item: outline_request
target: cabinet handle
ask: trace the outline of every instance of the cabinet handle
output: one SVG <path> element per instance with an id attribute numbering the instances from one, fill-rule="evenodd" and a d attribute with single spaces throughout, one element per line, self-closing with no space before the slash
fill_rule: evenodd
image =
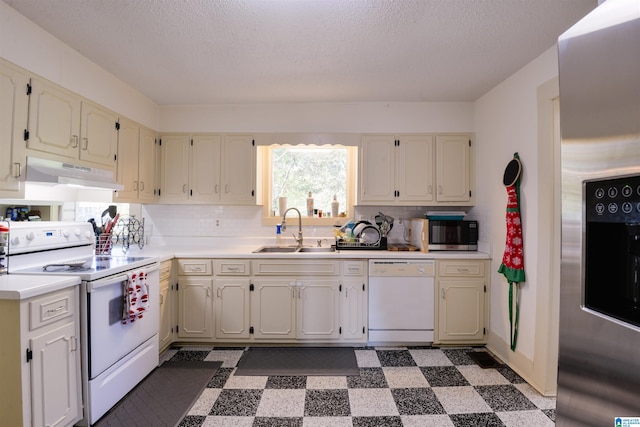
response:
<path id="1" fill-rule="evenodd" d="M 444 301 L 446 298 L 445 299 L 446 292 L 445 294 L 445 289 L 441 289 L 441 297 Z"/>
<path id="2" fill-rule="evenodd" d="M 134 191 L 138 191 L 139 187 L 139 185 L 138 181 L 134 181 Z"/>
<path id="3" fill-rule="evenodd" d="M 219 186 L 217 183 L 214 187 L 214 191 L 217 195 L 219 192 Z"/>
<path id="4" fill-rule="evenodd" d="M 187 191 L 187 184 L 183 184 L 183 193 L 186 193 Z"/>
<path id="5" fill-rule="evenodd" d="M 207 288 L 207 290 L 206 294 L 207 298 L 210 298 L 211 296 L 211 288 Z"/>
<path id="6" fill-rule="evenodd" d="M 21 175 L 21 163 L 17 162 L 18 163 L 14 163 L 14 176 L 15 178 L 19 178 Z"/>
<path id="7" fill-rule="evenodd" d="M 162 305 L 164 304 L 164 297 L 161 293 L 160 295 L 159 304 Z"/>
<path id="8" fill-rule="evenodd" d="M 78 135 L 72 135 L 72 139 L 71 144 L 72 142 L 72 148 L 77 148 L 78 146 Z"/>
<path id="9" fill-rule="evenodd" d="M 442 185 L 438 185 L 438 194 L 442 194 Z"/>
<path id="10" fill-rule="evenodd" d="M 221 298 L 221 288 L 217 288 L 216 293 L 218 298 Z"/>
<path id="11" fill-rule="evenodd" d="M 83 138 L 84 144 L 84 148 L 81 149 L 86 150 L 88 149 L 88 138 Z"/>
<path id="12" fill-rule="evenodd" d="M 433 192 L 433 190 L 432 185 L 429 185 L 428 188 L 428 194 L 432 194 Z"/>
<path id="13" fill-rule="evenodd" d="M 144 182 L 140 182 L 140 191 L 144 191 Z"/>

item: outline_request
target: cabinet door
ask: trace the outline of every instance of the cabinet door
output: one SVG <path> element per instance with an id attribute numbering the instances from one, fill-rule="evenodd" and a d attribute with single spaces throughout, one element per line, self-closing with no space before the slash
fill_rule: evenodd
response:
<path id="1" fill-rule="evenodd" d="M 180 277 L 178 292 L 179 308 L 178 337 L 183 338 L 213 338 L 213 281 L 209 278 L 192 278 Z"/>
<path id="2" fill-rule="evenodd" d="M 190 139 L 188 135 L 164 135 L 161 140 L 162 171 L 160 200 L 164 202 L 184 202 L 188 200 Z"/>
<path id="3" fill-rule="evenodd" d="M 118 149 L 117 175 L 119 183 L 124 186 L 124 190 L 118 190 L 115 196 L 115 200 L 120 201 L 137 201 L 139 185 L 138 176 L 139 134 L 139 128 L 137 124 L 129 120 L 123 119 L 120 124 L 120 128 L 118 136 L 119 140 Z"/>
<path id="4" fill-rule="evenodd" d="M 253 137 L 249 135 L 226 135 L 224 138 L 224 144 L 222 150 L 220 199 L 223 203 L 242 204 L 255 204 L 255 199 L 256 177 L 255 172 L 256 166 L 256 151 Z"/>
<path id="5" fill-rule="evenodd" d="M 295 320 L 296 320 L 295 301 L 295 291 L 296 291 L 294 279 L 290 278 L 284 278 L 280 279 L 260 279 L 254 281 L 254 290 L 251 294 L 251 320 L 254 331 L 254 339 L 292 339 L 296 337 Z"/>
<path id="6" fill-rule="evenodd" d="M 306 279 L 296 282 L 296 290 L 298 303 L 297 318 L 297 339 L 314 339 L 318 340 L 331 339 L 336 339 L 340 337 L 339 326 L 340 313 L 339 308 L 340 301 L 339 294 L 339 281 L 335 279 L 316 280 L 310 279 Z"/>
<path id="7" fill-rule="evenodd" d="M 157 163 L 156 136 L 155 132 L 142 126 L 139 131 L 138 173 L 138 200 L 142 203 L 155 201 L 155 194 L 156 182 L 155 175 L 157 167 Z"/>
<path id="8" fill-rule="evenodd" d="M 159 328 L 159 345 L 160 351 L 169 346 L 172 341 L 173 332 L 172 328 L 173 324 L 172 313 L 172 287 L 169 279 L 165 279 L 160 281 L 160 310 L 159 317 L 160 321 Z"/>
<path id="9" fill-rule="evenodd" d="M 80 117 L 81 101 L 78 96 L 62 88 L 38 78 L 32 78 L 32 92 L 30 96 L 29 119 L 29 138 L 27 142 L 27 148 L 47 153 L 63 156 L 70 159 L 78 159 L 80 131 Z"/>
<path id="10" fill-rule="evenodd" d="M 81 135 L 79 156 L 81 160 L 98 164 L 105 166 L 110 169 L 115 169 L 116 163 L 116 153 L 118 145 L 118 133 L 117 126 L 118 118 L 116 114 L 97 105 L 88 101 L 83 101 L 81 108 Z"/>
<path id="11" fill-rule="evenodd" d="M 468 136 L 462 135 L 453 135 L 449 136 L 436 136 L 436 177 L 437 193 L 436 198 L 438 202 L 462 202 L 471 200 L 470 187 L 470 140 Z"/>
<path id="12" fill-rule="evenodd" d="M 27 74 L 0 61 L 0 145 L 4 148 L 0 162 L 0 192 L 7 197 L 19 197 L 20 187 L 20 177 L 24 173 L 25 157 L 23 149 L 24 143 L 24 132 L 27 128 L 28 112 L 28 102 L 27 87 L 29 79 Z"/>
<path id="13" fill-rule="evenodd" d="M 367 316 L 366 309 L 367 305 L 365 285 L 364 283 L 365 279 L 354 279 L 344 280 L 342 284 L 341 320 L 342 334 L 342 339 L 355 340 L 365 339 L 366 335 L 366 320 Z"/>
<path id="14" fill-rule="evenodd" d="M 484 305 L 485 297 L 484 288 L 485 284 L 484 280 L 458 278 L 439 279 L 439 342 L 482 342 L 484 338 Z"/>
<path id="15" fill-rule="evenodd" d="M 372 135 L 363 137 L 362 142 L 360 160 L 360 203 L 365 204 L 385 204 L 394 203 L 395 197 L 395 140 L 393 135 Z"/>
<path id="16" fill-rule="evenodd" d="M 249 279 L 243 278 L 221 278 L 214 281 L 216 302 L 215 303 L 216 337 L 220 339 L 235 338 L 249 339 L 250 311 Z"/>
<path id="17" fill-rule="evenodd" d="M 79 419 L 78 415 L 81 407 L 81 391 L 79 385 L 79 356 L 77 345 L 76 326 L 75 322 L 70 322 L 30 340 L 30 344 L 33 356 L 31 363 L 31 377 L 32 425 L 37 426 L 71 425 Z"/>
<path id="18" fill-rule="evenodd" d="M 434 178 L 434 154 L 433 137 L 422 135 L 411 135 L 399 137 L 399 144 L 396 150 L 396 172 L 395 177 L 398 194 L 398 201 L 413 204 L 425 204 L 425 202 L 432 202 L 434 198 L 434 188 L 433 184 Z"/>
<path id="19" fill-rule="evenodd" d="M 193 137 L 191 145 L 191 163 L 189 199 L 193 201 L 212 203 L 218 200 L 220 187 L 219 183 L 220 169 L 220 136 L 199 135 Z"/>

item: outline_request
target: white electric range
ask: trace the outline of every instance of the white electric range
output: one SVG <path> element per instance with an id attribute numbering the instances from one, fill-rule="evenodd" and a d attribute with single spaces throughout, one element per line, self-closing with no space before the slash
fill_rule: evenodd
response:
<path id="1" fill-rule="evenodd" d="M 159 324 L 159 263 L 155 257 L 94 255 L 95 239 L 93 228 L 89 222 L 57 222 L 10 222 L 7 261 L 8 274 L 49 275 L 77 276 L 81 279 L 80 292 L 82 375 L 84 418 L 78 425 L 87 426 L 92 425 L 159 364 L 158 328 Z M 133 274 L 139 275 L 144 274 L 148 291 L 148 303 L 143 316 L 132 322 L 125 321 L 123 313 L 127 288 Z"/>

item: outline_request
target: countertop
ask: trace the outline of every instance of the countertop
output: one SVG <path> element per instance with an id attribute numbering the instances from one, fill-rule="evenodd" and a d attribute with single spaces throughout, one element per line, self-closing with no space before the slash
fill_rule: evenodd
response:
<path id="1" fill-rule="evenodd" d="M 63 289 L 81 284 L 80 278 L 75 276 L 34 275 L 9 274 L 0 276 L 0 299 L 11 300 L 22 300 Z"/>

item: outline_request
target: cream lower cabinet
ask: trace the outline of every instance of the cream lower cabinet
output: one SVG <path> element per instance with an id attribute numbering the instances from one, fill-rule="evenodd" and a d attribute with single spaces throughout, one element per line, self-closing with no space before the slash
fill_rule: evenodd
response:
<path id="1" fill-rule="evenodd" d="M 79 321 L 79 290 L 77 285 L 68 288 L 21 301 L 15 300 L 0 300 L 0 320 L 2 324 L 11 326 L 8 334 L 3 335 L 3 342 L 0 351 L 0 378 L 2 378 L 2 390 L 0 390 L 0 413 L 2 417 L 0 424 L 10 426 L 69 426 L 82 419 L 81 362 L 79 343 L 80 330 Z"/>
<path id="2" fill-rule="evenodd" d="M 178 315 L 177 336 L 178 340 L 195 341 L 210 341 L 214 338 L 213 305 L 214 298 L 212 268 L 212 261 L 208 259 L 179 259 L 177 263 L 178 267 Z"/>
<path id="3" fill-rule="evenodd" d="M 215 338 L 219 340 L 248 340 L 250 336 L 250 296 L 251 282 L 249 278 L 250 270 L 250 262 L 246 260 L 217 260 L 214 265 L 215 277 L 214 281 L 215 297 Z"/>
<path id="4" fill-rule="evenodd" d="M 175 292 L 175 285 L 172 272 L 172 260 L 162 261 L 160 268 L 160 302 L 159 348 L 161 352 L 168 348 L 175 338 L 175 327 L 176 323 L 175 308 L 176 298 L 174 298 Z"/>
<path id="5" fill-rule="evenodd" d="M 482 260 L 444 260 L 436 262 L 436 294 L 437 325 L 434 343 L 451 344 L 486 344 L 486 298 L 489 285 L 488 272 L 488 261 Z"/>
<path id="6" fill-rule="evenodd" d="M 341 301 L 341 335 L 344 340 L 366 341 L 367 337 L 368 297 L 367 288 L 368 284 L 367 279 L 367 262 L 362 260 L 350 260 L 341 262 L 343 267 L 340 293 Z"/>

